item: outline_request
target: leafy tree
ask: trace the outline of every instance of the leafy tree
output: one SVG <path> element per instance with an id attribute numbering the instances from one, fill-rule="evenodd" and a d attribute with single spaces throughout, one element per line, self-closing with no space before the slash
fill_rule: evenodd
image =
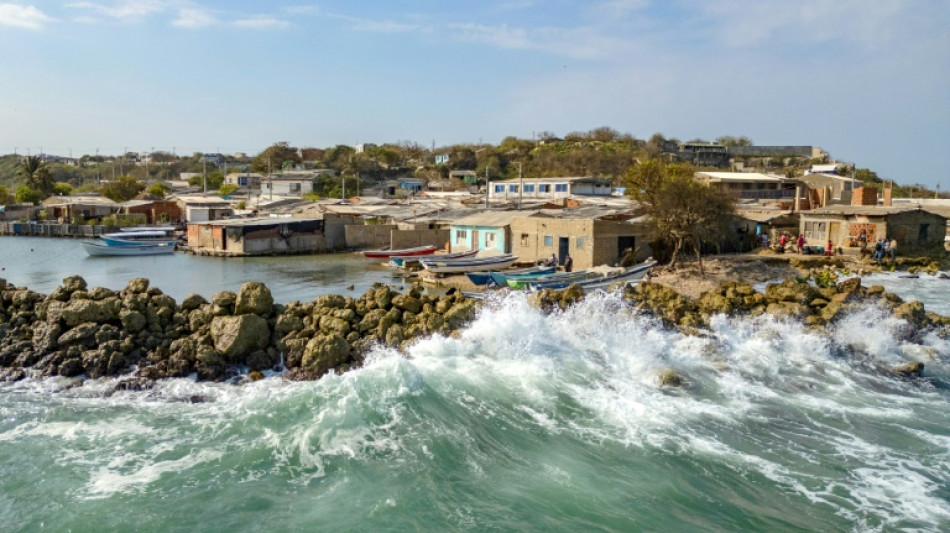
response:
<path id="1" fill-rule="evenodd" d="M 239 189 L 238 185 L 230 184 L 222 184 L 219 189 L 219 194 L 222 196 L 226 196 Z"/>
<path id="2" fill-rule="evenodd" d="M 16 188 L 16 199 L 17 203 L 22 203 L 39 204 L 44 198 L 40 192 L 26 185 L 23 185 Z"/>
<path id="3" fill-rule="evenodd" d="M 162 200 L 166 195 L 170 189 L 168 186 L 162 183 L 156 183 L 147 188 L 147 193 Z"/>
<path id="4" fill-rule="evenodd" d="M 853 177 L 858 180 L 866 184 L 879 184 L 884 182 L 875 172 L 865 168 L 855 168 L 853 172 Z"/>
<path id="5" fill-rule="evenodd" d="M 743 136 L 736 137 L 732 136 L 721 136 L 716 138 L 716 142 L 725 146 L 752 146 L 753 144 L 752 140 L 747 137 Z"/>
<path id="6" fill-rule="evenodd" d="M 68 196 L 72 194 L 74 189 L 70 184 L 66 183 L 55 183 L 54 186 L 53 194 L 61 196 Z"/>
<path id="7" fill-rule="evenodd" d="M 191 177 L 188 181 L 189 185 L 194 186 L 204 186 L 206 181 L 208 190 L 212 190 L 220 188 L 224 182 L 225 177 L 223 173 L 219 171 L 214 171 L 209 173 L 208 173 L 206 177 L 201 175 Z"/>
<path id="8" fill-rule="evenodd" d="M 287 142 L 279 142 L 272 145 L 259 154 L 254 160 L 251 166 L 253 171 L 265 174 L 269 172 L 278 171 L 285 167 L 285 163 L 289 163 L 292 166 L 301 164 L 301 159 L 297 149 L 289 146 Z"/>
<path id="9" fill-rule="evenodd" d="M 28 156 L 21 161 L 19 171 L 20 175 L 24 178 L 28 186 L 39 193 L 44 199 L 53 193 L 54 183 L 48 167 L 39 156 Z"/>
<path id="10" fill-rule="evenodd" d="M 0 205 L 6 205 L 11 204 L 15 202 L 15 196 L 4 186 L 0 184 Z"/>
<path id="11" fill-rule="evenodd" d="M 670 266 L 675 266 L 680 253 L 690 246 L 695 252 L 702 272 L 704 273 L 701 253 L 701 243 L 716 240 L 726 232 L 735 210 L 735 199 L 727 193 L 694 179 L 694 169 L 691 165 L 665 164 L 658 160 L 650 160 L 631 167 L 626 175 L 628 194 L 641 203 L 654 226 L 656 237 L 673 244 L 673 252 Z"/>
<path id="12" fill-rule="evenodd" d="M 100 194 L 116 202 L 122 202 L 127 201 L 133 198 L 145 189 L 145 185 L 136 179 L 129 176 L 122 176 L 117 179 L 103 184 L 100 188 Z"/>

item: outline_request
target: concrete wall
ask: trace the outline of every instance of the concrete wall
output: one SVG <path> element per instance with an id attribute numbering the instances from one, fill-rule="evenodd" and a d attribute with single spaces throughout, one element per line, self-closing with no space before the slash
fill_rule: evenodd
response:
<path id="1" fill-rule="evenodd" d="M 856 187 L 853 192 L 851 205 L 856 206 L 877 206 L 877 197 L 878 189 L 871 187 Z"/>
<path id="2" fill-rule="evenodd" d="M 344 235 L 346 246 L 352 248 L 366 248 L 371 249 L 386 248 L 390 246 L 391 242 L 391 235 L 392 231 L 397 229 L 397 225 L 344 225 Z"/>
<path id="3" fill-rule="evenodd" d="M 508 227 L 472 226 L 463 225 L 461 226 L 453 226 L 450 231 L 451 247 L 452 251 L 463 251 L 476 249 L 489 252 L 502 253 L 510 251 L 510 231 Z M 460 230 L 465 232 L 464 236 L 459 235 Z"/>
<path id="4" fill-rule="evenodd" d="M 391 233 L 391 243 L 392 249 L 397 249 L 410 248 L 428 245 L 433 245 L 440 249 L 444 248 L 449 241 L 449 230 L 443 229 L 422 229 L 418 230 L 393 230 Z"/>
<path id="5" fill-rule="evenodd" d="M 519 262 L 534 262 L 540 259 L 548 259 L 553 254 L 559 254 L 560 238 L 568 238 L 568 252 L 572 257 L 575 269 L 582 269 L 605 264 L 615 264 L 620 258 L 619 241 L 620 237 L 634 237 L 634 246 L 640 248 L 637 258 L 641 260 L 652 254 L 646 238 L 647 232 L 646 228 L 620 222 L 585 219 L 557 219 L 537 217 L 513 218 L 511 224 L 511 252 L 519 257 Z M 559 261 L 563 261 L 563 257 L 558 257 Z"/>
<path id="6" fill-rule="evenodd" d="M 866 232 L 868 246 L 872 248 L 878 238 L 894 239 L 898 240 L 898 253 L 921 251 L 943 243 L 946 233 L 946 219 L 937 215 L 921 211 L 910 211 L 902 213 L 896 213 L 885 216 L 841 215 L 814 215 L 802 214 L 801 229 L 806 238 L 806 244 L 810 246 L 825 246 L 829 239 L 837 246 L 846 247 L 856 243 L 862 229 Z"/>

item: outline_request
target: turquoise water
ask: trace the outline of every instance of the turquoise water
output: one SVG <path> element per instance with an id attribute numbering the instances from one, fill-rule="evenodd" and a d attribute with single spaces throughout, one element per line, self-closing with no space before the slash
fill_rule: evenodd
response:
<path id="1" fill-rule="evenodd" d="M 47 295 L 68 276 L 82 275 L 90 285 L 118 289 L 124 288 L 130 278 L 148 277 L 152 284 L 179 301 L 189 293 L 194 292 L 209 298 L 215 293 L 226 290 L 237 291 L 242 283 L 249 281 L 264 281 L 278 302 L 309 301 L 319 295 L 332 292 L 346 294 L 348 285 L 353 285 L 352 293 L 362 294 L 375 282 L 382 282 L 399 287 L 403 281 L 393 277 L 390 269 L 381 265 L 381 260 L 371 261 L 353 253 L 295 256 L 240 258 L 200 257 L 179 252 L 169 255 L 134 257 L 88 257 L 78 240 L 65 239 L 0 236 L 0 277 L 18 286 L 24 286 Z"/>
<path id="2" fill-rule="evenodd" d="M 64 379 L 0 384 L 0 531 L 115 531 L 249 532 L 256 531 L 948 531 L 950 520 L 950 341 L 931 334 L 908 342 L 906 324 L 872 305 L 854 312 L 827 334 L 769 318 L 715 319 L 707 337 L 690 337 L 664 330 L 607 295 L 593 297 L 565 313 L 542 315 L 516 295 L 492 303 L 456 338 L 435 337 L 416 343 L 405 356 L 386 349 L 376 350 L 362 369 L 312 382 L 288 383 L 275 376 L 243 386 L 168 379 L 151 391 L 112 393 L 113 380 L 89 381 L 78 387 Z M 925 361 L 927 380 L 901 380 L 880 372 L 879 368 L 909 360 Z M 672 367 L 688 380 L 684 388 L 659 387 L 657 372 Z M 950 299 L 950 282 L 928 286 L 926 303 L 937 305 Z M 919 291 L 920 280 L 893 279 L 893 289 Z"/>

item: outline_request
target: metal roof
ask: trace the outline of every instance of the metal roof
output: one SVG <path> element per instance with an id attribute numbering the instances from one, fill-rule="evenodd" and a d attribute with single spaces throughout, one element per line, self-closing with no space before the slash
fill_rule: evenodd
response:
<path id="1" fill-rule="evenodd" d="M 916 205 L 902 206 L 861 206 L 839 205 L 831 205 L 808 211 L 803 211 L 802 215 L 854 215 L 877 216 L 882 216 L 918 210 L 922 208 Z"/>
<path id="2" fill-rule="evenodd" d="M 725 182 L 763 182 L 782 183 L 792 181 L 784 177 L 759 173 L 727 172 L 696 172 L 696 175 L 710 178 L 714 181 Z"/>
<path id="3" fill-rule="evenodd" d="M 253 218 L 247 218 L 220 220 L 190 223 L 189 225 L 233 226 L 251 226 L 281 224 L 323 220 L 318 218 L 277 217 L 255 217 Z"/>
<path id="4" fill-rule="evenodd" d="M 537 211 L 513 210 L 497 211 L 493 210 L 491 211 L 482 211 L 456 220 L 451 224 L 454 226 L 479 226 L 498 227 L 510 225 L 511 219 L 518 217 L 526 217 L 537 213 Z"/>

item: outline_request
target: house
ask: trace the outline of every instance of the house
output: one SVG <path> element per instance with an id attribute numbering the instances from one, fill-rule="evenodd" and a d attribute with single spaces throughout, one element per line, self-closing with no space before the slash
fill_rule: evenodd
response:
<path id="1" fill-rule="evenodd" d="M 515 179 L 500 181 L 489 181 L 488 186 L 490 200 L 515 202 L 536 199 L 555 199 L 578 195 L 585 196 L 610 196 L 612 192 L 610 180 L 591 177 L 565 177 L 561 178 L 535 178 Z M 523 184 L 524 191 L 520 190 Z"/>
<path id="2" fill-rule="evenodd" d="M 475 171 L 471 170 L 454 170 L 449 172 L 449 179 L 458 179 L 462 181 L 467 184 L 471 185 L 477 183 L 477 176 Z"/>
<path id="3" fill-rule="evenodd" d="M 120 205 L 108 198 L 100 196 L 84 196 L 52 196 L 42 201 L 42 205 L 47 212 L 47 219 L 56 220 L 62 223 L 70 223 L 83 222 L 94 219 L 98 220 L 104 217 L 118 213 L 121 209 Z"/>
<path id="4" fill-rule="evenodd" d="M 770 242 L 776 242 L 783 233 L 793 236 L 797 236 L 800 224 L 800 212 L 778 209 L 753 209 L 737 208 L 734 226 L 735 234 L 731 242 L 723 243 L 722 252 L 740 251 L 745 252 L 758 246 L 761 241 L 761 235 L 767 235 Z"/>
<path id="5" fill-rule="evenodd" d="M 190 251 L 200 255 L 233 256 L 249 256 L 320 253 L 345 249 L 345 242 L 342 218 L 329 215 L 323 218 L 273 218 L 269 217 L 212 221 L 188 224 L 188 246 Z"/>
<path id="6" fill-rule="evenodd" d="M 916 205 L 887 206 L 865 205 L 835 205 L 802 212 L 801 217 L 800 228 L 809 246 L 825 246 L 829 240 L 837 247 L 856 247 L 863 230 L 870 244 L 881 238 L 898 240 L 898 251 L 926 251 L 943 244 L 947 231 L 947 217 Z"/>
<path id="7" fill-rule="evenodd" d="M 779 176 L 756 173 L 734 172 L 696 172 L 693 177 L 723 191 L 733 193 L 739 198 L 750 199 L 768 199 L 773 200 L 782 199 L 793 200 L 796 195 L 797 181 Z"/>
<path id="8" fill-rule="evenodd" d="M 698 166 L 728 167 L 730 162 L 731 157 L 727 150 L 727 147 L 718 143 L 696 142 L 679 142 L 667 141 L 663 148 L 664 152 L 670 153 L 675 158 L 683 161 L 687 161 Z"/>
<path id="9" fill-rule="evenodd" d="M 563 264 L 566 254 L 571 254 L 575 270 L 607 264 L 614 265 L 630 250 L 635 251 L 637 261 L 641 261 L 653 254 L 647 242 L 650 231 L 647 219 L 629 213 L 587 212 L 545 210 L 531 215 L 512 218 L 510 223 L 511 241 L 511 253 L 519 257 L 519 262 L 535 262 L 556 255 L 559 264 Z"/>
<path id="10" fill-rule="evenodd" d="M 189 223 L 213 221 L 225 219 L 229 218 L 233 216 L 233 209 L 231 203 L 216 196 L 197 196 L 180 196 L 176 200 L 180 209 L 184 215 L 184 220 Z"/>
<path id="11" fill-rule="evenodd" d="M 184 214 L 179 203 L 175 200 L 153 200 L 144 199 L 140 200 L 130 200 L 121 204 L 121 213 L 131 215 L 139 215 L 143 216 L 147 224 L 154 224 L 168 222 L 177 222 L 184 221 Z"/>
<path id="12" fill-rule="evenodd" d="M 226 184 L 251 189 L 260 190 L 262 181 L 265 177 L 261 174 L 257 173 L 250 173 L 245 172 L 241 173 L 230 173 L 225 177 L 224 182 Z"/>
<path id="13" fill-rule="evenodd" d="M 445 153 L 443 154 L 439 154 L 435 155 L 434 162 L 437 165 L 445 164 L 449 162 L 450 156 L 449 154 Z"/>
<path id="14" fill-rule="evenodd" d="M 860 181 L 852 178 L 830 173 L 819 173 L 808 173 L 804 176 L 798 179 L 810 189 L 819 189 L 827 191 L 820 195 L 825 201 L 826 205 L 833 202 L 828 200 L 837 200 L 843 203 L 851 203 L 852 192 L 861 185 Z"/>
<path id="15" fill-rule="evenodd" d="M 537 211 L 508 211 L 483 211 L 460 218 L 452 222 L 450 226 L 450 247 L 452 251 L 480 250 L 489 253 L 510 253 L 512 249 L 510 225 L 512 218 L 526 216 Z"/>

